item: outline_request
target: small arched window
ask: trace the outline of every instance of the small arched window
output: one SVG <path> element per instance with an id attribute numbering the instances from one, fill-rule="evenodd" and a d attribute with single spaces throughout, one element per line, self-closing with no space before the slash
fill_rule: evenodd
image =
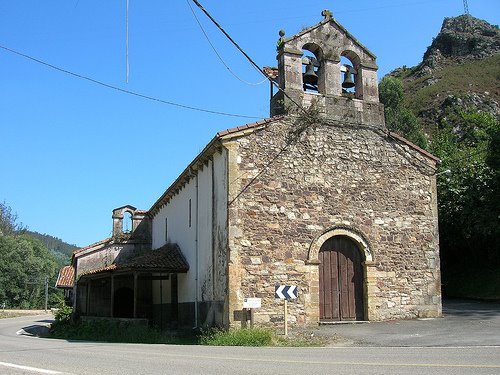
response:
<path id="1" fill-rule="evenodd" d="M 132 230 L 132 215 L 130 212 L 126 211 L 123 215 L 122 230 L 123 233 L 130 233 Z"/>

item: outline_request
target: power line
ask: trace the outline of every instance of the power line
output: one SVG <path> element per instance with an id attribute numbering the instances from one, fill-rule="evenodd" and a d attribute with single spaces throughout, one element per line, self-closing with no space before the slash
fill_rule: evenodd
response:
<path id="1" fill-rule="evenodd" d="M 287 94 L 287 92 L 280 87 L 272 78 L 267 75 L 239 45 L 222 27 L 197 0 L 193 0 L 197 7 L 203 11 L 206 15 L 216 26 L 230 41 L 246 58 L 249 62 L 277 88 L 292 103 L 304 114 L 306 118 L 311 118 L 311 120 L 315 120 L 306 109 L 305 109 L 295 100 Z M 269 169 L 269 168 L 286 150 L 289 147 L 298 140 L 291 137 L 285 143 L 279 150 L 258 172 L 234 197 L 231 201 L 228 202 L 228 205 L 232 205 L 258 178 Z M 309 122 L 301 131 L 301 132 L 306 130 L 313 122 Z"/>
<path id="2" fill-rule="evenodd" d="M 291 101 L 297 108 L 305 114 L 308 115 L 308 112 L 298 103 L 281 88 L 279 86 L 276 82 L 263 71 L 263 69 L 258 66 L 253 60 L 239 45 L 222 27 L 210 14 L 197 0 L 193 0 L 199 9 L 203 11 L 206 15 L 216 26 L 231 42 L 247 59 L 251 64 L 279 90 L 283 93 L 285 97 Z"/>
<path id="3" fill-rule="evenodd" d="M 186 0 L 187 3 L 197 23 L 212 49 L 220 61 L 233 76 L 243 83 L 250 85 L 255 85 L 253 86 L 259 85 L 267 81 L 267 76 L 263 81 L 256 83 L 252 83 L 245 80 L 241 78 L 228 66 L 215 47 L 211 41 L 192 7 L 189 0 Z"/>
<path id="4" fill-rule="evenodd" d="M 181 108 L 217 115 L 241 118 L 254 119 L 261 119 L 261 117 L 236 114 L 211 110 L 177 103 L 142 94 L 129 90 L 123 89 L 83 75 L 76 73 L 70 71 L 59 67 L 38 59 L 1 45 L 0 48 L 4 50 L 25 58 L 58 71 L 93 83 L 111 89 L 127 94 L 153 101 Z"/>

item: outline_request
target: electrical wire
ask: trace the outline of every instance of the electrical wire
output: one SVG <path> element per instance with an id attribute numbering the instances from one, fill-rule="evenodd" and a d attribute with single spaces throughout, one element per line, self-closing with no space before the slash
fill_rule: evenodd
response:
<path id="1" fill-rule="evenodd" d="M 307 116 L 308 112 L 287 93 L 281 88 L 279 86 L 275 81 L 264 72 L 263 69 L 258 66 L 253 60 L 239 45 L 210 14 L 197 0 L 192 0 L 197 6 L 200 10 L 202 10 L 205 14 L 216 26 L 231 42 L 247 59 L 254 67 L 280 91 L 282 92 L 285 97 Z"/>
<path id="2" fill-rule="evenodd" d="M 76 73 L 70 71 L 59 67 L 38 59 L 1 45 L 0 44 L 0 49 L 7 51 L 53 69 L 71 76 L 79 78 L 107 88 L 112 89 L 127 94 L 149 100 L 185 109 L 218 115 L 241 118 L 254 119 L 261 119 L 261 117 L 229 113 L 206 109 L 182 104 L 177 103 L 142 94 L 129 90 L 123 89 L 83 75 Z"/>
<path id="3" fill-rule="evenodd" d="M 195 12 L 191 5 L 189 0 L 186 0 L 187 3 L 197 23 L 212 49 L 220 61 L 233 76 L 243 83 L 254 86 L 260 85 L 268 80 L 267 76 L 264 80 L 256 83 L 249 82 L 245 80 L 240 77 L 228 66 L 215 47 L 207 34 Z"/>

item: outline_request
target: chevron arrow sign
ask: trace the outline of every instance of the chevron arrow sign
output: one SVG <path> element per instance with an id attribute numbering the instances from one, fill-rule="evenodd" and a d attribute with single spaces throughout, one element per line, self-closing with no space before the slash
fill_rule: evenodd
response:
<path id="1" fill-rule="evenodd" d="M 296 299 L 297 297 L 297 287 L 295 286 L 280 285 L 276 285 L 275 288 L 275 298 L 284 299 Z"/>

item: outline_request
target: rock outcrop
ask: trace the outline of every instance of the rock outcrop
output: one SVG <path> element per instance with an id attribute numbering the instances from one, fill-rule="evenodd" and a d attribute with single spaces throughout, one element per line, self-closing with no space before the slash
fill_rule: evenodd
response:
<path id="1" fill-rule="evenodd" d="M 456 61 L 468 59 L 483 59 L 487 57 L 492 56 L 500 52 L 500 31 L 498 26 L 492 25 L 485 21 L 473 17 L 469 15 L 462 15 L 462 16 L 444 19 L 441 30 L 425 53 L 423 59 L 422 65 L 433 69 L 439 66 L 444 60 L 449 59 Z"/>
<path id="2" fill-rule="evenodd" d="M 487 22 L 468 15 L 462 15 L 457 17 L 445 18 L 441 30 L 427 49 L 420 64 L 412 68 L 398 68 L 389 74 L 401 78 L 405 88 L 405 92 L 409 105 L 421 120 L 425 129 L 431 129 L 440 123 L 450 111 L 481 112 L 487 112 L 500 118 L 500 85 L 498 84 L 500 75 L 500 31 L 497 25 L 492 25 Z"/>

